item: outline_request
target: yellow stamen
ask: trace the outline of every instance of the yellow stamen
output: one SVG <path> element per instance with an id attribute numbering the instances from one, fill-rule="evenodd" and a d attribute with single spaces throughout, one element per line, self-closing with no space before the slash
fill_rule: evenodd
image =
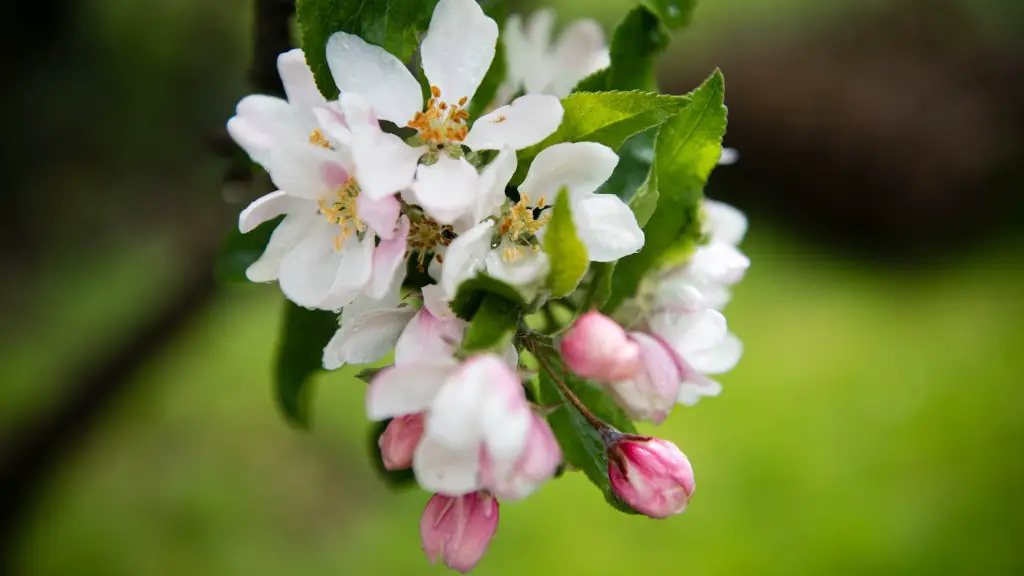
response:
<path id="1" fill-rule="evenodd" d="M 451 104 L 441 99 L 441 90 L 436 86 L 430 87 L 432 97 L 428 100 L 425 111 L 417 112 L 412 120 L 408 122 L 408 126 L 418 130 L 420 138 L 427 142 L 439 144 L 463 141 L 468 133 L 466 122 L 470 115 L 463 107 L 469 98 L 463 97 L 458 100 L 458 104 Z"/>
<path id="2" fill-rule="evenodd" d="M 407 238 L 407 244 L 409 251 L 418 253 L 417 262 L 418 268 L 421 272 L 426 270 L 427 255 L 433 253 L 439 263 L 443 263 L 443 258 L 437 251 L 438 247 L 449 245 L 455 236 L 451 225 L 442 225 L 427 216 L 423 215 L 412 223 Z"/>
<path id="3" fill-rule="evenodd" d="M 318 128 L 313 130 L 313 131 L 309 137 L 309 143 L 326 149 L 331 149 L 331 144 L 325 137 L 322 131 Z"/>
<path id="4" fill-rule="evenodd" d="M 529 196 L 522 192 L 520 200 L 509 208 L 498 228 L 499 235 L 503 237 L 505 241 L 511 244 L 504 249 L 502 253 L 503 259 L 508 262 L 516 260 L 524 254 L 523 247 L 529 247 L 535 252 L 540 249 L 535 243 L 535 234 L 549 219 L 549 214 L 543 214 L 538 218 L 533 217 L 535 207 L 531 205 Z M 547 204 L 545 197 L 541 197 L 535 208 L 542 208 Z"/>
<path id="5" fill-rule="evenodd" d="M 366 231 L 368 225 L 359 218 L 357 198 L 360 191 L 357 183 L 354 178 L 350 178 L 343 186 L 336 191 L 336 197 L 332 203 L 322 199 L 318 200 L 319 211 L 330 223 L 335 224 L 339 227 L 339 231 L 333 239 L 333 247 L 336 252 L 341 250 L 346 240 L 354 234 L 361 234 Z"/>

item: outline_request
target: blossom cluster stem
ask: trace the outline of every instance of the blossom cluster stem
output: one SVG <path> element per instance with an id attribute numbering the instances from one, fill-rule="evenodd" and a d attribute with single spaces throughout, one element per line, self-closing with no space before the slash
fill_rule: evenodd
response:
<path id="1" fill-rule="evenodd" d="M 558 387 L 567 400 L 573 405 L 594 429 L 603 434 L 607 430 L 613 430 L 610 426 L 595 416 L 575 394 L 562 380 L 556 373 L 545 358 L 543 353 L 539 353 L 534 347 L 532 349 L 538 361 Z"/>

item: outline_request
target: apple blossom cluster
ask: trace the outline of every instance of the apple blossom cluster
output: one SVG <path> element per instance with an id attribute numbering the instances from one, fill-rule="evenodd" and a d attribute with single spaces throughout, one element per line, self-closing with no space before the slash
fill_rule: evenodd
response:
<path id="1" fill-rule="evenodd" d="M 281 53 L 277 63 L 286 98 L 255 94 L 242 99 L 227 126 L 232 137 L 269 175 L 277 189 L 251 203 L 238 218 L 241 233 L 273 226 L 262 253 L 244 272 L 251 282 L 276 282 L 291 304 L 337 318 L 336 330 L 322 348 L 322 368 L 364 367 L 367 417 L 385 426 L 377 441 L 381 463 L 388 471 L 411 470 L 417 484 L 432 494 L 420 520 L 422 547 L 428 558 L 465 573 L 479 562 L 498 528 L 499 502 L 524 499 L 565 470 L 581 469 L 585 435 L 596 439 L 605 468 L 591 477 L 614 506 L 659 519 L 684 512 L 694 490 L 693 468 L 675 443 L 637 433 L 632 421 L 662 422 L 676 405 L 688 406 L 723 389 L 712 377 L 733 369 L 743 352 L 739 339 L 729 331 L 722 311 L 750 262 L 737 247 L 747 229 L 744 214 L 726 204 L 698 199 L 692 209 L 644 215 L 643 200 L 650 201 L 650 184 L 631 196 L 604 191 L 619 167 L 617 128 L 656 141 L 653 150 L 692 147 L 692 161 L 681 152 L 663 165 L 705 176 L 723 156 L 724 111 L 718 75 L 689 97 L 670 97 L 637 91 L 578 90 L 586 82 L 604 81 L 615 66 L 600 27 L 589 19 L 572 23 L 553 41 L 553 12 L 508 17 L 499 36 L 499 25 L 473 0 L 438 0 L 418 48 L 421 82 L 400 57 L 348 30 L 332 31 L 324 45 Z M 652 122 L 689 122 L 690 107 L 702 103 L 721 118 L 721 127 L 697 125 L 681 144 L 661 145 L 662 139 L 680 137 Z M 338 97 L 323 95 L 306 57 L 313 48 L 322 50 Z M 481 103 L 473 101 L 493 66 L 498 45 L 504 50 L 504 75 Z M 646 242 L 645 231 L 669 223 L 678 231 L 670 246 Z M 606 121 L 573 98 L 590 97 L 618 115 Z M 659 114 L 633 118 L 629 111 L 656 101 Z M 615 289 L 620 293 L 616 305 L 605 304 Z M 606 122 L 588 133 L 578 126 Z M 643 169 L 661 170 L 657 159 Z M 594 403 L 600 395 L 615 402 Z"/>

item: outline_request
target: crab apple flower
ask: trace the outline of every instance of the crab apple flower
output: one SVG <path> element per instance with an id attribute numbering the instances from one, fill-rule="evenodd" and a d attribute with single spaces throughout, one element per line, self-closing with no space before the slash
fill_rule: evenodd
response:
<path id="1" fill-rule="evenodd" d="M 737 248 L 747 230 L 747 219 L 742 212 L 727 204 L 705 199 L 702 206 L 704 217 L 704 231 L 709 240 L 707 244 L 698 247 L 687 264 L 668 271 L 661 281 L 662 288 L 670 293 L 682 287 L 691 286 L 699 290 L 706 304 L 715 309 L 723 309 L 731 298 L 730 286 L 740 282 L 749 266 L 751 260 Z"/>
<path id="2" fill-rule="evenodd" d="M 661 519 L 684 512 L 695 488 L 693 469 L 689 461 L 675 444 L 658 438 L 629 436 L 624 436 L 608 448 L 609 476 L 612 487 L 616 495 L 637 511 L 651 518 Z"/>
<path id="3" fill-rule="evenodd" d="M 497 24 L 472 0 L 441 0 L 436 5 L 420 51 L 423 71 L 429 82 L 431 96 L 424 105 L 419 83 L 400 60 L 383 49 L 346 32 L 337 32 L 329 38 L 326 49 L 329 68 L 340 91 L 345 120 L 351 127 L 354 161 L 368 195 L 377 199 L 397 189 L 411 188 L 415 202 L 442 224 L 450 224 L 472 204 L 478 189 L 476 168 L 465 159 L 463 145 L 472 150 L 520 149 L 538 142 L 553 132 L 561 122 L 563 111 L 557 97 L 531 94 L 477 119 L 470 130 L 467 107 L 493 61 L 498 34 Z M 382 132 L 376 120 L 385 120 L 417 130 L 411 146 L 396 136 Z"/>
<path id="4" fill-rule="evenodd" d="M 462 573 L 468 572 L 479 563 L 496 531 L 499 518 L 499 505 L 496 499 L 485 492 L 478 491 L 455 497 L 436 494 L 429 500 L 422 516 L 420 526 L 422 548 L 432 564 L 440 560 L 449 568 Z"/>
<path id="5" fill-rule="evenodd" d="M 423 414 L 412 414 L 394 418 L 390 421 L 378 440 L 378 444 L 384 466 L 388 470 L 398 470 L 411 468 L 414 452 L 423 434 Z"/>
<path id="6" fill-rule="evenodd" d="M 499 179 L 477 201 L 492 208 L 492 212 L 451 242 L 446 253 L 440 283 L 446 294 L 453 298 L 460 283 L 482 271 L 499 280 L 524 289 L 539 284 L 549 270 L 549 264 L 540 244 L 549 215 L 543 211 L 563 188 L 568 190 L 576 232 L 587 249 L 590 260 L 597 262 L 614 261 L 642 249 L 644 236 L 628 206 L 615 196 L 595 193 L 596 189 L 610 177 L 619 157 L 607 146 L 591 142 L 557 143 L 545 149 L 536 156 L 519 190 L 520 198 L 516 203 L 496 199 L 508 181 Z M 511 172 L 503 168 L 495 169 L 495 178 L 514 172 L 514 164 Z"/>
<path id="7" fill-rule="evenodd" d="M 421 358 L 452 358 L 467 324 L 453 315 L 438 286 L 429 285 L 422 288 L 423 306 L 418 310 L 404 301 L 400 301 L 398 293 L 399 284 L 395 283 L 391 294 L 380 300 L 362 296 L 342 310 L 339 329 L 323 350 L 323 367 L 332 371 L 348 364 L 367 364 L 379 361 L 394 349 L 396 363 L 401 364 Z"/>
<path id="8" fill-rule="evenodd" d="M 482 452 L 481 469 L 482 482 L 490 492 L 502 498 L 511 499 L 522 499 L 535 492 L 541 485 L 554 476 L 562 460 L 562 453 L 551 429 L 543 417 L 534 412 L 526 445 L 522 454 L 511 466 L 502 466 L 491 458 L 487 451 Z"/>
<path id="9" fill-rule="evenodd" d="M 640 347 L 629 339 L 625 331 L 618 323 L 597 311 L 590 311 L 580 316 L 566 334 L 560 345 L 562 356 L 567 366 L 578 376 L 603 381 L 615 381 L 629 379 L 640 366 Z"/>
<path id="10" fill-rule="evenodd" d="M 552 9 L 534 11 L 525 21 L 518 15 L 512 15 L 508 18 L 502 37 L 505 46 L 508 65 L 508 78 L 499 89 L 499 101 L 507 101 L 511 95 L 521 90 L 527 93 L 543 93 L 565 98 L 580 80 L 610 65 L 610 55 L 601 27 L 596 21 L 589 19 L 575 20 L 561 33 L 556 43 L 552 44 L 552 32 L 556 15 Z"/>
<path id="11" fill-rule="evenodd" d="M 414 454 L 413 469 L 419 484 L 425 489 L 450 496 L 461 496 L 484 488 L 481 476 L 481 453 L 485 454 L 497 471 L 514 468 L 529 446 L 533 422 L 531 407 L 526 399 L 518 373 L 501 358 L 492 354 L 481 354 L 470 358 L 461 364 L 446 358 L 423 359 L 404 364 L 397 364 L 380 372 L 372 381 L 367 396 L 367 413 L 372 421 L 410 414 L 425 413 L 424 435 Z"/>

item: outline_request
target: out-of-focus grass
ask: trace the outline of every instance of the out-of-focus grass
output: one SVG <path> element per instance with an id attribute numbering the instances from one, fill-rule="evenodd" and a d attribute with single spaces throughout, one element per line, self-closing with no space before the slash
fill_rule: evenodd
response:
<path id="1" fill-rule="evenodd" d="M 679 442 L 695 464 L 700 488 L 686 515 L 659 522 L 617 514 L 580 475 L 570 474 L 524 502 L 503 504 L 501 528 L 477 574 L 672 572 L 699 574 L 774 573 L 1012 573 L 1024 568 L 1020 552 L 1023 468 L 1016 456 L 1024 436 L 1024 392 L 1021 387 L 1024 305 L 1018 295 L 1021 272 L 1006 253 L 993 253 L 947 269 L 898 274 L 867 270 L 770 238 L 756 228 L 748 246 L 755 264 L 727 315 L 748 348 L 740 367 L 722 378 L 726 393 L 690 409 L 679 409 L 657 433 Z M 418 549 L 418 514 L 427 496 L 415 490 L 394 496 L 374 480 L 364 453 L 363 384 L 339 373 L 320 377 L 315 430 L 306 436 L 287 429 L 271 402 L 269 378 L 280 300 L 271 288 L 234 291 L 141 374 L 133 392 L 120 403 L 52 485 L 19 551 L 25 574 L 137 575 L 142 574 L 399 574 L 443 572 L 427 566 Z"/>

